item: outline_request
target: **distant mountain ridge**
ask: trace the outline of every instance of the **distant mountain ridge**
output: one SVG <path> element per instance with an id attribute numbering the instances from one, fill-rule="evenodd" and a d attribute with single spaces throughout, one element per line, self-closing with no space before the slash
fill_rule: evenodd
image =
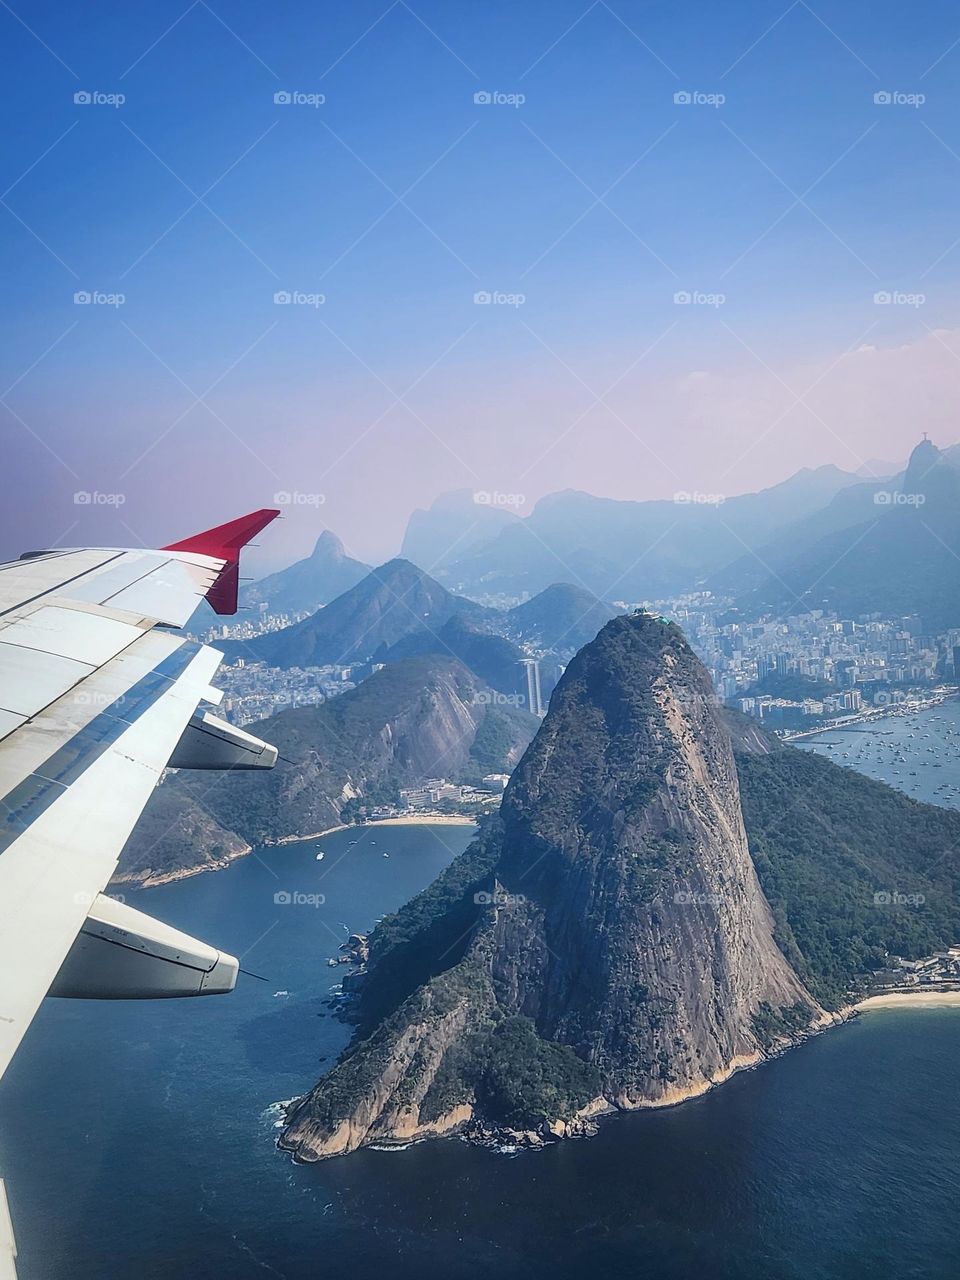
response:
<path id="1" fill-rule="evenodd" d="M 617 611 L 581 588 L 558 582 L 523 604 L 507 611 L 490 608 L 453 593 L 412 563 L 398 558 L 370 572 L 363 580 L 314 615 L 284 629 L 241 642 L 222 642 L 227 657 L 241 657 L 283 668 L 370 661 L 389 662 L 425 653 L 446 654 L 460 660 L 495 689 L 511 694 L 518 690 L 517 666 L 525 655 L 520 645 L 573 652 L 589 640 Z"/>
<path id="2" fill-rule="evenodd" d="M 759 547 L 789 525 L 822 509 L 840 491 L 861 481 L 859 477 L 830 465 L 803 469 L 781 483 L 756 493 L 734 496 L 680 491 L 674 499 L 640 502 L 601 498 L 572 489 L 541 498 L 528 518 L 508 522 L 497 536 L 438 569 L 438 577 L 459 591 L 534 595 L 556 581 L 569 581 L 601 598 L 641 600 L 688 590 L 742 555 L 746 547 Z"/>
<path id="3" fill-rule="evenodd" d="M 265 608 L 270 613 L 297 613 L 316 610 L 356 584 L 369 572 L 371 567 L 347 555 L 342 542 L 331 530 L 324 530 L 318 538 L 311 555 L 259 580 L 245 585 L 240 591 L 240 604 L 247 609 Z"/>
<path id="4" fill-rule="evenodd" d="M 770 555 L 760 555 L 769 572 L 737 604 L 749 617 L 768 611 L 786 613 L 826 607 L 852 616 L 874 613 L 895 617 L 917 614 L 932 631 L 960 625 L 960 448 L 940 450 L 927 439 L 914 449 L 904 473 L 889 480 L 859 486 L 839 495 L 820 520 L 822 536 L 817 537 L 816 522 L 810 529 L 795 529 L 791 547 L 788 540 Z"/>
<path id="5" fill-rule="evenodd" d="M 400 554 L 432 573 L 465 555 L 477 546 L 495 537 L 507 526 L 517 522 L 517 516 L 510 508 L 497 501 L 498 495 L 488 492 L 463 489 L 440 494 L 428 509 L 417 509 L 411 514 L 404 536 Z"/>

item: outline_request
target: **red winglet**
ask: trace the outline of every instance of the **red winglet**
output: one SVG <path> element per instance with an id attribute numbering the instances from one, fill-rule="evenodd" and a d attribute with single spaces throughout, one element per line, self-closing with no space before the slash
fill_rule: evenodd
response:
<path id="1" fill-rule="evenodd" d="M 205 594 L 215 613 L 222 615 L 235 614 L 237 610 L 239 577 L 239 552 L 245 545 L 280 514 L 278 510 L 262 509 L 162 548 L 162 550 L 191 552 L 225 560 L 227 562 L 215 582 Z"/>

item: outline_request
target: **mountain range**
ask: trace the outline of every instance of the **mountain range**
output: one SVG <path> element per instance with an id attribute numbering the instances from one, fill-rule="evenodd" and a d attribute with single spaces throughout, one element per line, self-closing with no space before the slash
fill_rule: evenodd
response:
<path id="1" fill-rule="evenodd" d="M 761 546 L 789 525 L 822 509 L 835 494 L 860 479 L 831 465 L 799 471 L 788 480 L 757 493 L 731 497 L 720 494 L 678 493 L 674 500 L 635 502 L 601 498 L 572 489 L 542 498 L 527 518 L 508 522 L 496 536 L 435 571 L 445 584 L 465 593 L 535 594 L 556 581 L 569 581 L 604 599 L 637 600 L 656 598 L 689 589 L 743 554 L 746 548 Z"/>
<path id="2" fill-rule="evenodd" d="M 121 855 L 118 879 L 152 883 L 194 871 L 215 868 L 261 844 L 283 838 L 302 838 L 339 824 L 361 805 L 396 801 L 398 790 L 440 776 L 476 783 L 486 774 L 511 771 L 539 723 L 525 711 L 497 703 L 486 686 L 453 657 L 430 655 L 391 663 L 349 692 L 320 705 L 287 709 L 247 728 L 278 746 L 282 759 L 271 772 L 253 778 L 241 772 L 218 775 L 214 786 L 205 775 L 183 770 L 168 775 L 153 796 Z"/>
<path id="3" fill-rule="evenodd" d="M 831 466 L 801 470 L 782 483 L 753 494 L 727 497 L 721 494 L 678 493 L 673 501 L 624 502 L 569 490 L 543 497 L 525 519 L 494 503 L 495 495 L 458 491 L 440 496 L 429 509 L 413 513 L 403 543 L 403 556 L 373 572 L 389 578 L 403 562 L 429 568 L 432 599 L 408 602 L 433 614 L 432 629 L 438 633 L 453 611 L 469 613 L 467 606 L 436 595 L 444 587 L 460 602 L 466 597 L 537 596 L 560 583 L 583 591 L 594 600 L 645 601 L 705 588 L 733 600 L 748 617 L 767 611 L 781 615 L 822 606 L 848 613 L 920 614 L 933 630 L 960 622 L 960 559 L 960 446 L 942 451 L 925 439 L 900 471 L 885 463 L 867 464 L 856 475 Z M 368 567 L 346 557 L 338 540 L 327 532 L 309 558 L 244 589 L 244 602 L 276 611 L 311 611 L 361 582 Z M 326 661 L 352 660 L 360 644 L 326 643 L 326 623 L 316 623 L 295 637 L 293 648 L 311 649 L 301 638 L 318 631 L 317 648 Z M 572 603 L 570 654 L 597 633 L 587 604 Z M 378 642 L 387 648 L 406 637 L 386 627 Z M 280 655 L 267 660 L 289 665 L 281 640 L 264 644 Z M 493 622 L 489 628 L 516 640 L 515 633 Z M 473 612 L 469 621 L 483 630 L 482 614 Z M 409 589 L 397 582 L 396 595 L 402 600 Z"/>
<path id="4" fill-rule="evenodd" d="M 914 449 L 905 471 L 889 480 L 859 485 L 843 490 L 823 512 L 790 532 L 780 542 L 762 550 L 757 558 L 765 569 L 762 580 L 737 601 L 744 613 L 754 616 L 767 611 L 784 614 L 822 607 L 853 616 L 874 613 L 889 617 L 919 614 L 926 628 L 936 631 L 960 625 L 960 447 L 942 451 L 926 439 Z M 717 586 L 734 585 L 736 577 L 718 578 Z"/>
<path id="5" fill-rule="evenodd" d="M 520 646 L 529 644 L 567 658 L 591 638 L 617 611 L 582 589 L 565 583 L 553 584 L 537 596 L 507 611 L 484 606 L 451 592 L 408 560 L 396 559 L 375 569 L 333 602 L 294 625 L 244 641 L 221 643 L 228 658 L 242 657 L 282 668 L 357 662 L 390 662 L 417 654 L 444 653 L 461 660 L 482 679 L 503 692 L 512 693 L 517 688 L 518 664 L 524 655 Z"/>

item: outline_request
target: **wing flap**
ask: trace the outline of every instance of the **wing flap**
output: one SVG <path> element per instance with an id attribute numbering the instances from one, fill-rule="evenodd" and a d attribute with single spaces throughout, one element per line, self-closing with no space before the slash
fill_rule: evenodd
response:
<path id="1" fill-rule="evenodd" d="M 94 666 L 64 656 L 52 655 L 16 644 L 6 643 L 4 637 L 11 629 L 0 631 L 0 709 L 26 717 L 34 715 L 92 673 Z"/>

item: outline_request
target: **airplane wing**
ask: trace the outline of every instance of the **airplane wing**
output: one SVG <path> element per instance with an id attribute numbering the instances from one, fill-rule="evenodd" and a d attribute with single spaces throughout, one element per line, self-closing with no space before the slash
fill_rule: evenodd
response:
<path id="1" fill-rule="evenodd" d="M 36 553 L 0 566 L 0 1077 L 4 1072 L 46 994 L 103 998 L 193 995 L 230 991 L 236 981 L 238 961 L 104 895 L 124 845 L 167 764 L 189 768 L 265 768 L 276 763 L 276 749 L 219 719 L 200 705 L 220 701 L 210 683 L 223 655 L 177 634 L 205 595 L 219 613 L 235 613 L 240 549 L 280 512 L 265 509 L 160 550 L 84 549 Z M 13 1274 L 14 1248 L 0 1182 L 0 1278 Z"/>

